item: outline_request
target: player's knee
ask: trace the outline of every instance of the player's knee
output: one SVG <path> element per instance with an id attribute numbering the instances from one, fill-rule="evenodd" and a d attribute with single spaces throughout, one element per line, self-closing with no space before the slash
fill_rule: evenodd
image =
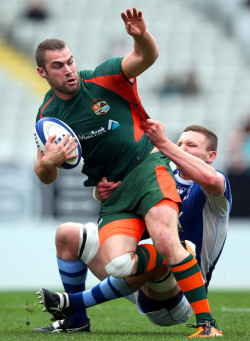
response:
<path id="1" fill-rule="evenodd" d="M 60 248 L 68 244 L 71 239 L 70 237 L 71 233 L 71 226 L 72 226 L 70 222 L 66 223 L 61 224 L 58 228 L 57 228 L 55 240 L 57 248 L 60 247 Z"/>
<path id="2" fill-rule="evenodd" d="M 143 310 L 139 305 L 139 312 L 146 315 L 149 320 L 153 323 L 160 326 L 171 326 L 183 323 L 189 320 L 189 319 L 193 313 L 193 310 L 186 298 L 183 294 L 181 298 L 175 306 L 166 306 L 165 308 L 148 312 L 143 311 Z"/>
<path id="3" fill-rule="evenodd" d="M 181 299 L 179 302 L 175 307 L 170 310 L 170 315 L 171 317 L 168 324 L 165 325 L 174 325 L 183 323 L 189 320 L 193 313 L 193 310 L 187 299 L 183 293 Z"/>
<path id="4" fill-rule="evenodd" d="M 84 225 L 82 225 L 80 229 L 79 242 L 78 257 L 86 264 L 87 264 L 92 261 L 96 254 L 97 254 L 99 247 L 98 227 L 93 223 L 92 224 L 91 222 Z"/>
<path id="5" fill-rule="evenodd" d="M 132 272 L 134 265 L 135 262 L 135 258 L 132 259 L 131 254 L 135 254 L 133 253 L 128 253 L 126 254 L 125 254 L 115 258 L 106 265 L 105 268 L 106 272 L 111 276 L 115 277 L 116 278 L 124 278 L 130 276 Z"/>

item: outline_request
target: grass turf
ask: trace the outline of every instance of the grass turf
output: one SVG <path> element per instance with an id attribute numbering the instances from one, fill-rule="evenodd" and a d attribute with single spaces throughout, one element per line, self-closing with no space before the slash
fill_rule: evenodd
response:
<path id="1" fill-rule="evenodd" d="M 34 292 L 0 292 L 0 340 L 15 340 L 19 341 L 40 340 L 103 340 L 127 340 L 131 341 L 144 340 L 155 340 L 177 341 L 187 340 L 189 335 L 196 331 L 196 329 L 187 328 L 185 324 L 169 327 L 161 327 L 154 325 L 137 312 L 136 306 L 125 299 L 121 299 L 103 304 L 89 309 L 88 314 L 91 319 L 92 333 L 55 334 L 49 333 L 33 333 L 33 328 L 44 326 L 50 324 L 49 319 L 50 315 L 42 312 L 43 306 L 38 304 L 37 298 Z M 250 341 L 250 291 L 227 291 L 223 292 L 211 291 L 209 295 L 210 304 L 213 314 L 224 334 L 223 340 L 238 341 Z M 188 323 L 195 324 L 195 320 L 192 316 Z"/>

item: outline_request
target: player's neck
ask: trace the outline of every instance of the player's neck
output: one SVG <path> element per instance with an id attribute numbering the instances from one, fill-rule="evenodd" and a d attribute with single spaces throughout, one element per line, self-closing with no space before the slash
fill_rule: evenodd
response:
<path id="1" fill-rule="evenodd" d="M 78 90 L 77 88 L 76 92 L 69 94 L 64 93 L 59 91 L 55 91 L 53 88 L 53 91 L 56 96 L 57 97 L 62 100 L 69 100 L 75 96 L 77 94 Z"/>

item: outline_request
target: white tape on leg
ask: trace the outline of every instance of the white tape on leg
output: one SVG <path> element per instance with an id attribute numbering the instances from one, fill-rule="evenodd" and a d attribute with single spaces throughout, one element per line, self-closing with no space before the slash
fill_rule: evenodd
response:
<path id="1" fill-rule="evenodd" d="M 128 253 L 115 258 L 109 263 L 105 266 L 105 269 L 108 274 L 116 278 L 124 278 L 130 276 L 131 272 L 132 272 L 135 261 L 135 259 L 132 259 L 131 256 L 132 252 L 130 253 Z"/>
<path id="2" fill-rule="evenodd" d="M 99 248 L 98 228 L 95 224 L 91 222 L 81 226 L 83 227 L 80 229 L 79 244 L 78 255 L 81 260 L 86 264 L 88 264 L 95 256 Z"/>

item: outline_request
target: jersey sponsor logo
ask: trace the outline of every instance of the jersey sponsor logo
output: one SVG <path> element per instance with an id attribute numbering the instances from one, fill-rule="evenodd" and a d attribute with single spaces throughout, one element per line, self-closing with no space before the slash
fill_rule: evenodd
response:
<path id="1" fill-rule="evenodd" d="M 108 126 L 108 130 L 113 130 L 119 127 L 120 125 L 117 121 L 109 120 Z"/>
<path id="2" fill-rule="evenodd" d="M 178 185 L 177 186 L 177 190 L 179 194 L 181 197 L 182 201 L 188 199 L 188 198 L 190 194 L 191 187 L 190 186 L 187 190 L 187 187 L 183 186 L 185 187 Z"/>
<path id="3" fill-rule="evenodd" d="M 100 128 L 100 129 L 93 131 L 93 130 L 85 135 L 78 135 L 78 139 L 81 140 L 87 140 L 102 134 L 108 131 L 103 127 Z"/>
<path id="4" fill-rule="evenodd" d="M 94 111 L 96 115 L 102 115 L 107 113 L 110 109 L 110 107 L 105 100 L 101 99 L 100 101 L 99 99 L 97 103 L 95 99 L 95 101 L 94 106 L 93 104 L 92 108 Z"/>
<path id="5" fill-rule="evenodd" d="M 183 201 L 188 199 L 190 194 L 191 189 L 192 185 L 189 189 L 188 187 L 188 190 L 187 190 L 185 195 L 182 200 Z"/>
<path id="6" fill-rule="evenodd" d="M 107 129 L 103 127 L 97 130 L 89 132 L 85 135 L 78 135 L 78 139 L 81 140 L 86 140 L 90 139 L 107 132 L 109 130 L 114 130 L 120 126 L 119 122 L 111 120 L 109 120 Z"/>

